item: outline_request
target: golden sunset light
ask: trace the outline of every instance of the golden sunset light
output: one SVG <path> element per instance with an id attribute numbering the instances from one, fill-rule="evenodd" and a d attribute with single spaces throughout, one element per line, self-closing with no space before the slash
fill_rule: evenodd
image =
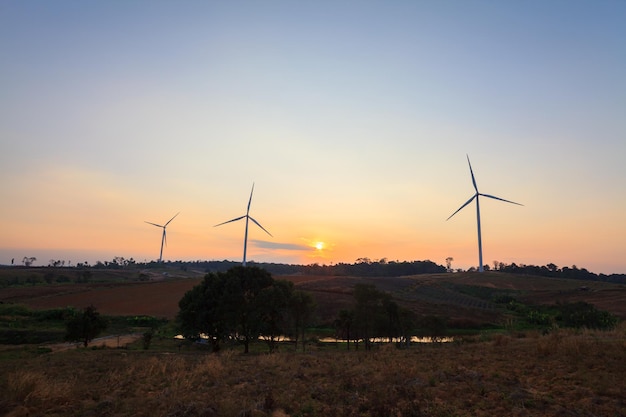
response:
<path id="1" fill-rule="evenodd" d="M 146 15 L 141 2 L 117 14 L 118 3 L 53 4 L 11 2 L 0 18 L 4 32 L 0 124 L 0 183 L 3 195 L 0 210 L 0 265 L 32 256 L 45 266 L 50 258 L 93 262 L 117 256 L 145 260 L 243 259 L 245 219 L 215 228 L 216 224 L 245 214 L 254 182 L 249 214 L 247 258 L 261 262 L 353 262 L 357 259 L 431 260 L 441 265 L 451 256 L 457 268 L 470 268 L 478 265 L 476 200 L 447 220 L 475 191 L 467 156 L 480 192 L 523 205 L 515 205 L 480 196 L 482 262 L 575 265 L 606 273 L 626 271 L 626 221 L 626 192 L 626 175 L 623 112 L 625 71 L 624 30 L 620 1 L 597 8 L 591 3 L 569 8 L 548 3 L 459 3 L 453 8 L 436 1 L 360 5 L 312 3 L 267 9 L 260 4 L 198 3 L 185 8 L 163 2 Z M 161 224 L 181 212 L 167 227 L 167 242 L 161 254 L 162 231 L 146 222 Z M 304 243 L 301 236 L 325 236 Z"/>

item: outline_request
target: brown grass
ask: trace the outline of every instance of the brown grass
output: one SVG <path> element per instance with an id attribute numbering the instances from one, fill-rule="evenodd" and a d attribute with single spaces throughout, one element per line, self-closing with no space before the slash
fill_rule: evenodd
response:
<path id="1" fill-rule="evenodd" d="M 614 332 L 557 331 L 547 335 L 530 334 L 525 337 L 503 335 L 440 345 L 422 345 L 399 351 L 390 345 L 384 345 L 372 352 L 319 349 L 305 354 L 286 351 L 276 354 L 243 355 L 237 351 L 225 351 L 217 355 L 191 349 L 168 352 L 103 349 L 73 350 L 31 358 L 0 362 L 0 414 L 13 411 L 44 416 L 327 416 L 626 416 L 626 329 L 622 327 Z"/>

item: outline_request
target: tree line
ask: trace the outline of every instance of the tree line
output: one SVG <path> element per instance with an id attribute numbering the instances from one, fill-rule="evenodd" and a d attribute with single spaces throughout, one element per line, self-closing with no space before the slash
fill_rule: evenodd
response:
<path id="1" fill-rule="evenodd" d="M 591 272 L 584 268 L 579 268 L 575 265 L 568 267 L 558 267 L 555 263 L 550 263 L 544 266 L 527 265 L 523 264 L 518 265 L 515 263 L 507 264 L 502 262 L 494 261 L 492 270 L 501 272 L 539 276 L 554 278 L 559 278 L 583 280 L 599 281 L 617 283 L 626 283 L 626 274 L 598 274 Z M 487 270 L 491 268 L 484 268 Z"/>
<path id="2" fill-rule="evenodd" d="M 337 339 L 345 340 L 349 351 L 352 343 L 357 351 L 361 342 L 366 350 L 371 350 L 376 340 L 385 340 L 389 342 L 395 341 L 399 346 L 409 346 L 412 336 L 427 336 L 436 342 L 442 340 L 446 333 L 446 322 L 444 318 L 436 316 L 418 316 L 412 311 L 397 304 L 388 293 L 378 290 L 373 284 L 356 284 L 353 291 L 354 303 L 352 308 L 341 310 L 334 323 Z"/>
<path id="3" fill-rule="evenodd" d="M 385 258 L 374 260 L 367 258 L 359 258 L 353 263 L 340 263 L 328 265 L 312 264 L 306 265 L 275 263 L 269 263 L 249 261 L 248 263 L 262 268 L 276 275 L 293 275 L 297 274 L 328 276 L 393 277 L 401 276 L 453 272 L 466 272 L 461 268 L 453 269 L 451 265 L 453 258 L 447 257 L 445 267 L 429 260 L 399 261 L 390 261 Z M 542 266 L 500 262 L 495 260 L 492 266 L 485 264 L 483 269 L 494 271 L 559 278 L 599 281 L 618 283 L 626 283 L 626 274 L 597 274 L 575 265 L 560 267 L 552 263 Z M 183 270 L 198 269 L 207 273 L 214 272 L 224 272 L 233 267 L 240 265 L 239 261 L 219 260 L 208 261 L 204 260 L 190 261 L 138 262 L 132 258 L 127 258 L 116 256 L 110 261 L 97 261 L 93 266 L 86 262 L 79 262 L 74 265 L 76 269 L 118 269 L 131 268 L 160 269 L 164 267 L 175 268 Z M 70 266 L 71 261 L 49 260 L 49 267 L 59 267 Z M 33 257 L 24 257 L 23 264 L 28 267 L 37 259 Z M 472 272 L 477 270 L 474 266 L 466 270 Z"/>

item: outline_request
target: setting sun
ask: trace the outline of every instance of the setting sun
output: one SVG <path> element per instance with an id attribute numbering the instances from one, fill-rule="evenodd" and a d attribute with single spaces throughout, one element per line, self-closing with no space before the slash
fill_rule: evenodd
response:
<path id="1" fill-rule="evenodd" d="M 322 250 L 324 247 L 324 243 L 322 242 L 316 242 L 315 244 L 315 248 L 318 250 Z"/>

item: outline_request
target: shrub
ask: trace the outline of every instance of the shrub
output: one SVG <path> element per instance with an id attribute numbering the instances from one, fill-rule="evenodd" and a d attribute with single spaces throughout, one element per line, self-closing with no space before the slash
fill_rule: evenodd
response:
<path id="1" fill-rule="evenodd" d="M 566 327 L 583 328 L 583 327 L 593 329 L 605 330 L 614 328 L 618 322 L 618 318 L 607 312 L 596 309 L 593 305 L 585 302 L 577 302 L 560 305 L 560 319 L 562 326 Z"/>
<path id="2" fill-rule="evenodd" d="M 54 320 L 66 320 L 76 316 L 78 313 L 78 311 L 72 307 L 67 307 L 65 308 L 56 308 L 54 309 L 37 311 L 33 313 L 37 320 L 41 321 Z"/>
<path id="3" fill-rule="evenodd" d="M 6 303 L 2 303 L 0 306 L 0 315 L 7 316 L 29 316 L 33 313 L 25 306 L 20 304 Z"/>
<path id="4" fill-rule="evenodd" d="M 443 340 L 447 333 L 447 322 L 444 318 L 437 316 L 429 315 L 421 318 L 418 323 L 419 327 L 418 336 L 423 337 L 430 337 L 433 342 L 439 342 Z"/>
<path id="5" fill-rule="evenodd" d="M 152 331 L 148 331 L 144 333 L 143 334 L 142 338 L 143 348 L 144 350 L 148 350 L 150 346 L 153 337 L 153 333 Z"/>

